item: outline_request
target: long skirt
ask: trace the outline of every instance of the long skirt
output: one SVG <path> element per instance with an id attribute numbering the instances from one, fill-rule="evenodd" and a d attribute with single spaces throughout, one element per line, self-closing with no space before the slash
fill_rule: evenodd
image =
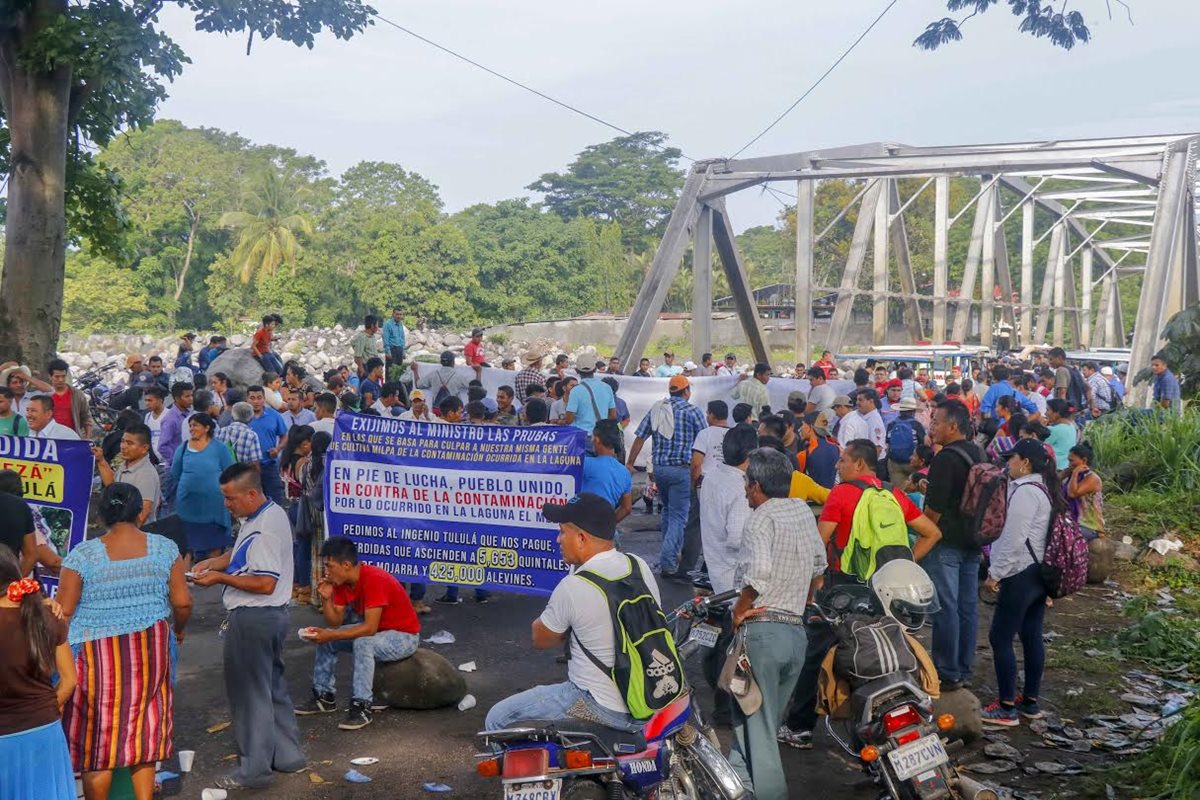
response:
<path id="1" fill-rule="evenodd" d="M 0 737 L 0 798 L 7 800 L 74 800 L 76 796 L 74 773 L 67 744 L 61 724 L 56 721 L 40 727 Z"/>
<path id="2" fill-rule="evenodd" d="M 173 753 L 173 697 L 170 650 L 171 634 L 167 620 L 161 620 L 145 630 L 86 642 L 76 649 L 77 689 L 64 710 L 63 720 L 74 768 L 78 771 L 102 771 L 165 760 Z"/>

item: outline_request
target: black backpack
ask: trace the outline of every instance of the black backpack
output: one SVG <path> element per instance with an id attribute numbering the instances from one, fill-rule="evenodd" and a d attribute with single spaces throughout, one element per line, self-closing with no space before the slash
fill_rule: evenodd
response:
<path id="1" fill-rule="evenodd" d="M 443 373 L 444 367 L 438 369 L 438 381 L 440 385 L 433 399 L 432 409 L 436 409 L 440 408 L 441 402 L 451 395 L 447 385 L 447 381 L 443 380 Z"/>
<path id="2" fill-rule="evenodd" d="M 1087 382 L 1079 369 L 1073 366 L 1067 367 L 1070 377 L 1066 400 L 1072 407 L 1074 412 L 1078 412 L 1086 409 L 1087 387 Z"/>
<path id="3" fill-rule="evenodd" d="M 605 664 L 586 648 L 572 631 L 584 654 L 602 673 L 609 675 L 624 698 L 630 714 L 635 719 L 647 719 L 679 697 L 685 691 L 686 683 L 682 665 L 664 613 L 647 586 L 636 563 L 626 554 L 630 572 L 619 578 L 611 579 L 587 570 L 578 571 L 576 575 L 599 589 L 606 599 L 613 623 L 615 659 L 611 666 Z"/>

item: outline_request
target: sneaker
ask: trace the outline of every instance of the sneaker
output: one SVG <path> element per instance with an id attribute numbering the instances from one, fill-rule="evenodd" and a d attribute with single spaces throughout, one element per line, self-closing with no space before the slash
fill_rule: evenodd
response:
<path id="1" fill-rule="evenodd" d="M 965 682 L 960 680 L 953 680 L 949 681 L 942 681 L 940 684 L 940 688 L 942 692 L 951 692 L 960 690 L 965 688 Z"/>
<path id="2" fill-rule="evenodd" d="M 488 597 L 483 597 L 481 598 L 476 598 L 475 602 L 480 605 L 489 604 L 491 599 Z"/>
<path id="3" fill-rule="evenodd" d="M 303 716 L 334 713 L 337 709 L 337 704 L 335 695 L 328 692 L 318 692 L 314 689 L 310 700 L 302 706 L 295 707 L 294 712 L 297 715 Z"/>
<path id="4" fill-rule="evenodd" d="M 373 713 L 368 704 L 361 701 L 353 700 L 349 708 L 345 720 L 338 725 L 339 729 L 346 730 L 358 730 L 370 724 L 372 720 Z"/>
<path id="5" fill-rule="evenodd" d="M 781 743 L 785 744 L 796 749 L 805 750 L 811 750 L 813 747 L 812 735 L 811 731 L 793 731 L 785 725 L 781 725 L 777 732 L 777 740 Z"/>
<path id="6" fill-rule="evenodd" d="M 455 598 L 443 595 L 445 596 L 440 597 L 435 600 L 436 603 L 448 605 L 456 605 L 462 602 L 461 598 Z"/>
<path id="7" fill-rule="evenodd" d="M 1039 705 L 1036 699 L 1031 699 L 1021 696 L 1016 701 L 1015 706 L 1020 715 L 1028 719 L 1034 720 L 1043 718 L 1044 714 Z"/>
<path id="8" fill-rule="evenodd" d="M 431 613 L 433 609 L 427 603 L 422 600 L 417 600 L 412 603 L 414 611 L 418 614 L 423 615 Z"/>
<path id="9" fill-rule="evenodd" d="M 984 708 L 981 713 L 982 722 L 985 726 L 1012 727 L 1020 726 L 1020 715 L 1014 706 L 1005 707 L 998 701 Z"/>

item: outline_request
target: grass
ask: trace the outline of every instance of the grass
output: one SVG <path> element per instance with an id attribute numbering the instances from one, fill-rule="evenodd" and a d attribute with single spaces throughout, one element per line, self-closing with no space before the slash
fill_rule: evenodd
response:
<path id="1" fill-rule="evenodd" d="M 1200 796 L 1200 706 L 1193 705 L 1183 713 L 1182 719 L 1170 727 L 1156 746 L 1132 764 L 1124 764 L 1114 770 L 1110 778 L 1113 784 L 1125 783 L 1134 796 L 1151 800 L 1194 800 Z M 1134 782 L 1127 783 L 1132 776 Z"/>
<path id="2" fill-rule="evenodd" d="M 1129 602 L 1124 609 L 1125 616 L 1133 620 L 1133 624 L 1117 633 L 1113 641 L 1125 655 L 1132 657 L 1152 668 L 1163 669 L 1174 669 L 1185 664 L 1191 674 L 1200 674 L 1200 621 L 1194 612 L 1194 605 L 1190 610 L 1194 613 L 1188 613 L 1180 608 L 1185 613 L 1168 613 L 1156 607 L 1149 598 L 1139 597 Z"/>
<path id="3" fill-rule="evenodd" d="M 1126 492 L 1144 489 L 1160 492 L 1194 493 L 1200 490 L 1200 410 L 1190 409 L 1183 415 L 1154 414 L 1133 410 L 1111 415 L 1089 426 L 1084 436 L 1096 453 L 1096 466 L 1105 478 L 1106 488 L 1110 493 L 1115 489 Z"/>
<path id="4" fill-rule="evenodd" d="M 1193 539 L 1200 540 L 1200 495 L 1182 491 L 1165 491 L 1143 488 L 1124 493 L 1111 491 L 1106 481 L 1105 490 L 1105 514 L 1106 528 L 1110 535 L 1119 536 L 1129 535 L 1142 540 L 1148 540 L 1173 532 L 1179 534 L 1183 540 Z"/>

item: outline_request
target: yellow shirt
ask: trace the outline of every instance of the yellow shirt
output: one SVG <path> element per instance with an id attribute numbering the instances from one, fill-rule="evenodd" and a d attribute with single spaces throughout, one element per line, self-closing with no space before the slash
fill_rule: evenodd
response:
<path id="1" fill-rule="evenodd" d="M 798 471 L 793 471 L 790 485 L 789 498 L 824 504 L 828 498 L 831 491 L 818 483 L 806 474 Z"/>

